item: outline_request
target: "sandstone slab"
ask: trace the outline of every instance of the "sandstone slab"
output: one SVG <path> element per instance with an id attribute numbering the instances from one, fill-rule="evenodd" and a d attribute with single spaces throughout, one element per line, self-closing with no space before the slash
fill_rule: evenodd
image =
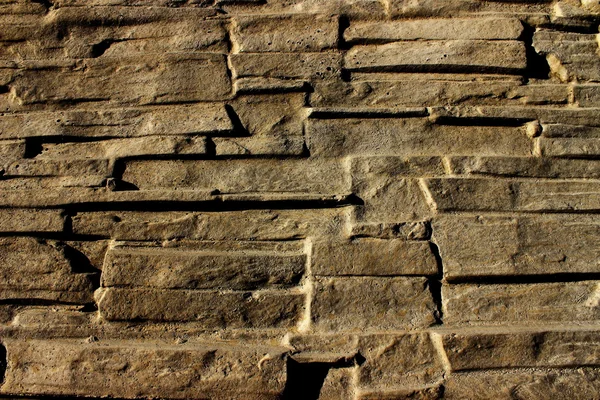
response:
<path id="1" fill-rule="evenodd" d="M 355 331 L 393 329 L 412 329 L 425 328 L 434 322 L 433 312 L 435 307 L 425 279 L 421 278 L 361 277 L 347 277 L 345 278 L 318 278 L 315 283 L 311 308 L 312 318 L 315 328 L 319 331 Z"/>

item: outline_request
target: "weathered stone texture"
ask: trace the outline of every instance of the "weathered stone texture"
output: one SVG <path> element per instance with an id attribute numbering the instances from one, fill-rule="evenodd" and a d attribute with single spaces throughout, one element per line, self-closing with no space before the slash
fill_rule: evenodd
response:
<path id="1" fill-rule="evenodd" d="M 0 0 L 0 398 L 21 398 L 402 400 L 409 399 L 598 399 L 600 364 L 600 2 L 589 0 Z"/>

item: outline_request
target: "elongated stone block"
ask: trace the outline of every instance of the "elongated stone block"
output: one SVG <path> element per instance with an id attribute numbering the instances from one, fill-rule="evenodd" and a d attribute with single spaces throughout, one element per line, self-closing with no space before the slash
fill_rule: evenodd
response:
<path id="1" fill-rule="evenodd" d="M 434 322 L 434 303 L 424 278 L 358 277 L 348 277 L 344 278 L 318 278 L 315 283 L 311 309 L 313 322 L 317 331 L 355 331 L 393 329 L 410 329 L 425 328 Z"/>
<path id="2" fill-rule="evenodd" d="M 369 239 L 365 238 L 347 242 L 318 241 L 312 244 L 313 252 L 311 258 L 313 275 L 375 275 L 391 276 L 396 275 L 435 275 L 437 271 L 437 262 L 428 242 L 416 242 L 399 239 L 386 240 L 382 239 Z"/>
<path id="3" fill-rule="evenodd" d="M 353 71 L 404 71 L 467 72 L 494 72 L 517 73 L 523 71 L 527 65 L 526 51 L 524 43 L 517 41 L 483 41 L 461 40 L 448 40 L 446 41 L 399 42 L 375 46 L 356 46 L 347 53 L 344 59 L 344 68 Z"/>
<path id="4" fill-rule="evenodd" d="M 304 295 L 298 291 L 236 292 L 227 292 L 192 290 L 144 289 L 130 289 L 108 288 L 102 290 L 98 295 L 98 305 L 101 316 L 110 321 L 129 321 L 198 322 L 208 329 L 221 328 L 291 328 L 298 322 L 303 307 Z"/>
<path id="5" fill-rule="evenodd" d="M 10 369 L 0 390 L 4 394 L 34 393 L 45 395 L 112 396 L 122 398 L 157 397 L 168 393 L 171 398 L 185 399 L 190 398 L 206 399 L 226 395 L 231 398 L 254 398 L 277 399 L 282 392 L 285 384 L 286 367 L 283 347 L 249 347 L 226 343 L 192 343 L 180 345 L 162 342 L 130 341 L 119 341 L 113 340 L 88 343 L 82 340 L 3 340 L 7 350 Z"/>
<path id="6" fill-rule="evenodd" d="M 595 273 L 600 272 L 598 233 L 600 229 L 600 220 L 595 216 L 564 215 L 551 217 L 469 216 L 441 216 L 433 221 L 433 236 L 439 247 L 441 257 L 444 261 L 444 276 L 449 280 L 479 277 Z"/>
<path id="7" fill-rule="evenodd" d="M 178 248 L 144 247 L 119 246 L 109 250 L 104 261 L 102 280 L 103 286 L 132 287 L 142 287 L 166 289 L 210 289 L 247 290 L 272 287 L 289 287 L 298 285 L 305 271 L 306 255 L 292 249 L 286 252 L 275 247 L 258 249 L 240 247 L 226 248 L 211 248 L 209 243 L 206 249 L 198 249 L 191 246 Z"/>

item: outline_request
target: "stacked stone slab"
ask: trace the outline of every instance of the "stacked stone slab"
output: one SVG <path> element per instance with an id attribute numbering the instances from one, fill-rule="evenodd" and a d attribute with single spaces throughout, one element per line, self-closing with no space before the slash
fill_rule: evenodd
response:
<path id="1" fill-rule="evenodd" d="M 597 0 L 0 0 L 0 398 L 239 399 L 598 399 L 600 388 L 600 8 Z"/>

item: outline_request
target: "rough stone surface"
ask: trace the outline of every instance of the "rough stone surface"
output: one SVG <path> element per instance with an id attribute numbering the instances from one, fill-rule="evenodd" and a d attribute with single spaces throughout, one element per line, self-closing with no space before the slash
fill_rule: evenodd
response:
<path id="1" fill-rule="evenodd" d="M 0 398 L 313 400 L 598 399 L 600 313 L 600 2 L 591 0 L 0 0 Z"/>

